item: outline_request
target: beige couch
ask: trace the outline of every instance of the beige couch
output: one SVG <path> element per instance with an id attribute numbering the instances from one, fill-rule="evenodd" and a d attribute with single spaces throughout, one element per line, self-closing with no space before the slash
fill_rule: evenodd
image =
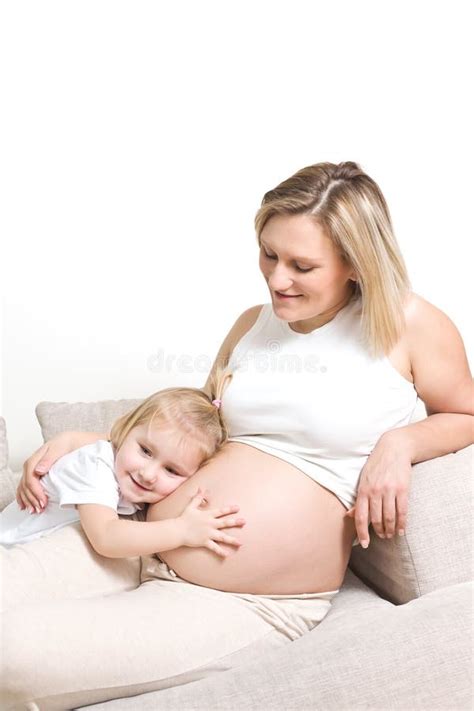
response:
<path id="1" fill-rule="evenodd" d="M 466 711 L 472 708 L 472 611 L 473 605 L 472 504 L 473 446 L 464 450 L 413 466 L 406 536 L 382 541 L 372 531 L 369 549 L 354 547 L 344 583 L 328 615 L 320 625 L 297 641 L 263 658 L 259 664 L 248 664 L 186 685 L 87 707 L 94 710 L 127 711 L 139 710 L 272 711 L 352 711 L 356 709 Z M 104 430 L 118 416 L 138 402 L 122 400 L 97 403 L 40 403 L 37 414 L 45 440 L 63 429 Z M 9 470 L 4 422 L 0 419 L 0 479 L 3 505 L 13 498 L 16 475 Z"/>

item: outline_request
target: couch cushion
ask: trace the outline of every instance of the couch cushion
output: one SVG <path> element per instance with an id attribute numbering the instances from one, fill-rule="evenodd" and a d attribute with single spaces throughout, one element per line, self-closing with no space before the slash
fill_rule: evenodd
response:
<path id="1" fill-rule="evenodd" d="M 372 589 L 364 583 L 347 567 L 344 579 L 339 592 L 332 601 L 330 610 L 324 621 L 325 624 L 330 617 L 332 622 L 342 616 L 344 616 L 348 613 L 358 615 L 361 611 L 369 608 L 373 610 L 376 607 L 395 607 L 392 603 L 382 598 Z"/>
<path id="2" fill-rule="evenodd" d="M 124 399 L 95 402 L 79 402 L 75 403 L 59 402 L 42 402 L 38 404 L 35 411 L 40 425 L 44 441 L 48 440 L 55 435 L 66 430 L 93 431 L 101 432 L 108 431 L 115 420 L 140 404 L 143 399 Z"/>
<path id="3" fill-rule="evenodd" d="M 413 465 L 409 500 L 406 533 L 404 537 L 396 536 L 392 539 L 380 539 L 371 528 L 369 548 L 363 550 L 360 545 L 353 548 L 349 566 L 358 576 L 383 596 L 395 603 L 404 603 L 436 589 L 472 579 L 472 484 L 474 447 L 470 446 L 455 453 Z"/>
<path id="4" fill-rule="evenodd" d="M 337 616 L 331 610 L 321 624 L 301 638 L 277 650 L 268 652 L 264 659 L 247 661 L 235 668 L 184 685 L 82 708 L 92 711 L 230 711 L 278 711 L 318 709 L 328 711 L 375 709 L 434 711 L 466 711 L 472 706 L 472 583 L 461 584 L 435 591 L 402 606 L 370 606 L 363 610 L 347 608 L 345 614 Z"/>
<path id="5" fill-rule="evenodd" d="M 12 473 L 12 472 L 8 466 L 8 444 L 7 439 L 6 426 L 4 418 L 0 417 L 0 511 L 4 509 L 15 497 L 16 485 L 20 475 Z"/>
<path id="6" fill-rule="evenodd" d="M 0 471 L 8 466 L 8 446 L 6 430 L 6 424 L 4 418 L 0 416 Z"/>
<path id="7" fill-rule="evenodd" d="M 22 471 L 13 472 L 8 467 L 0 470 L 0 512 L 15 499 L 17 486 L 21 477 Z"/>

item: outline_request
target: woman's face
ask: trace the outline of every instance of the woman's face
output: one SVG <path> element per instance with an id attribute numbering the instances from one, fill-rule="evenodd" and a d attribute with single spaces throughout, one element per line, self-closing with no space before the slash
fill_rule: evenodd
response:
<path id="1" fill-rule="evenodd" d="M 276 215 L 269 220 L 262 231 L 259 264 L 262 273 L 269 287 L 274 312 L 277 317 L 292 324 L 293 329 L 302 333 L 308 332 L 332 319 L 336 314 L 348 301 L 352 293 L 350 281 L 355 279 L 355 272 L 340 256 L 320 226 L 309 215 Z"/>

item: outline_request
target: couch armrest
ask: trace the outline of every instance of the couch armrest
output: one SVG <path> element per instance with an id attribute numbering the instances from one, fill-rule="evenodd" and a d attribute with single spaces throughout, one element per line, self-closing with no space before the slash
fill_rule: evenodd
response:
<path id="1" fill-rule="evenodd" d="M 472 485 L 474 445 L 453 453 L 413 465 L 409 495 L 406 536 L 389 539 L 380 539 L 370 527 L 370 546 L 365 550 L 359 545 L 353 548 L 349 564 L 354 573 L 382 596 L 397 604 L 404 603 L 438 588 L 472 580 L 472 525 L 473 491 Z"/>
<path id="2" fill-rule="evenodd" d="M 0 470 L 0 512 L 10 503 L 15 499 L 16 490 L 18 482 L 21 476 L 21 472 L 12 472 L 8 467 Z"/>

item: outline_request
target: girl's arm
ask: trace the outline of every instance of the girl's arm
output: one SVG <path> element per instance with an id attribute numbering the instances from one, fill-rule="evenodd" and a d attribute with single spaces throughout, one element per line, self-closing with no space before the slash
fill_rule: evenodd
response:
<path id="1" fill-rule="evenodd" d="M 93 548 L 103 557 L 120 558 L 152 554 L 185 546 L 196 547 L 206 547 L 223 558 L 229 554 L 217 542 L 237 546 L 241 545 L 238 540 L 222 532 L 222 528 L 241 527 L 246 523 L 243 519 L 233 516 L 239 509 L 238 505 L 209 511 L 198 508 L 203 501 L 203 495 L 199 490 L 178 518 L 152 522 L 142 522 L 120 519 L 114 510 L 105 506 L 92 504 L 81 504 L 77 506 L 82 526 Z"/>
<path id="2" fill-rule="evenodd" d="M 101 439 L 106 440 L 110 437 L 108 433 L 65 431 L 55 436 L 32 454 L 25 462 L 23 466 L 23 474 L 17 488 L 16 499 L 21 510 L 27 508 L 32 512 L 41 513 L 47 504 L 48 498 L 40 483 L 41 477 L 48 472 L 52 465 L 63 456 L 81 447 L 95 442 Z"/>

